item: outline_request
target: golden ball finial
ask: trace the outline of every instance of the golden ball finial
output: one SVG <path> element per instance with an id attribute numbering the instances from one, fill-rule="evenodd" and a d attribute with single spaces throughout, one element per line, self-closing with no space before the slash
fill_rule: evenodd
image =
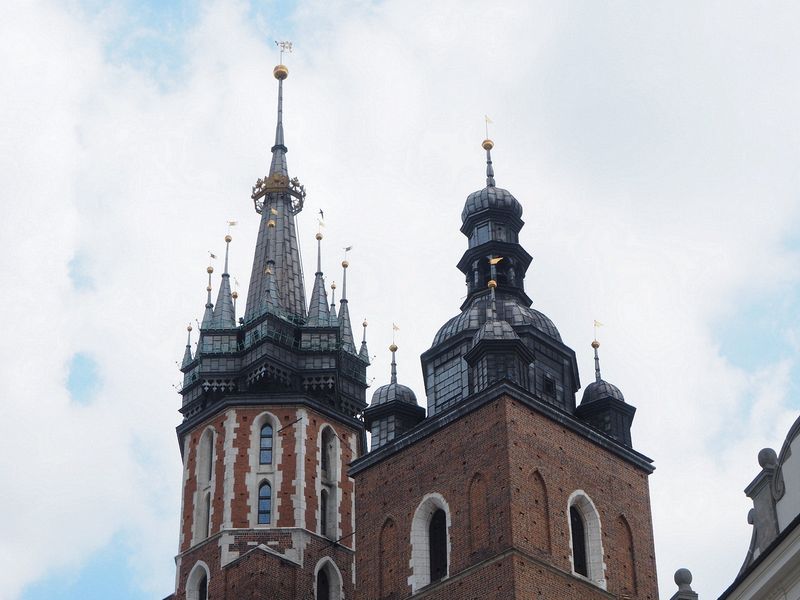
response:
<path id="1" fill-rule="evenodd" d="M 488 283 L 488 288 L 493 289 L 497 287 L 497 283 L 495 280 L 491 279 Z"/>
<path id="2" fill-rule="evenodd" d="M 186 328 L 188 332 L 191 332 L 193 329 L 190 323 Z"/>
<path id="3" fill-rule="evenodd" d="M 486 151 L 493 149 L 494 144 L 492 140 L 488 139 L 485 139 L 482 143 L 482 145 L 483 149 L 488 150 Z"/>
<path id="4" fill-rule="evenodd" d="M 332 290 L 335 290 L 337 287 L 335 282 L 332 282 L 330 287 L 331 287 Z"/>
<path id="5" fill-rule="evenodd" d="M 595 349 L 599 348 L 600 344 L 597 340 L 593 340 L 591 344 L 591 347 Z"/>
<path id="6" fill-rule="evenodd" d="M 239 295 L 237 291 L 234 290 L 231 294 L 231 296 L 233 299 L 237 299 Z"/>
<path id="7" fill-rule="evenodd" d="M 209 292 L 213 291 L 212 290 L 212 288 L 209 284 L 206 289 Z"/>
<path id="8" fill-rule="evenodd" d="M 346 269 L 349 267 L 349 263 L 347 260 L 343 260 L 341 264 L 344 269 Z"/>
<path id="9" fill-rule="evenodd" d="M 274 77 L 279 80 L 285 80 L 288 76 L 288 68 L 284 65 L 280 64 L 274 67 L 273 73 Z"/>
<path id="10" fill-rule="evenodd" d="M 268 222 L 268 227 L 273 228 L 276 226 L 276 222 L 272 219 L 269 219 Z"/>
<path id="11" fill-rule="evenodd" d="M 232 241 L 232 238 L 229 233 L 228 235 L 225 236 L 225 242 L 228 243 Z"/>
<path id="12" fill-rule="evenodd" d="M 323 235 L 321 233 L 317 233 L 315 236 L 315 238 L 318 242 L 319 241 L 323 239 Z"/>
<path id="13" fill-rule="evenodd" d="M 396 352 L 398 348 L 399 347 L 395 344 L 393 343 L 389 346 L 389 350 L 392 352 Z"/>
<path id="14" fill-rule="evenodd" d="M 365 319 L 362 324 L 362 325 L 365 329 L 368 325 L 368 323 L 366 319 Z"/>
<path id="15" fill-rule="evenodd" d="M 213 266 L 208 266 L 207 268 L 207 272 L 208 274 L 212 274 L 214 271 L 214 270 Z"/>

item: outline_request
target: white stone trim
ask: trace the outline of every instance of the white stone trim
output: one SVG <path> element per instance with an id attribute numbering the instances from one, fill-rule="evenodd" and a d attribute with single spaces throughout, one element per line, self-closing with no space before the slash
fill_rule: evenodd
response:
<path id="1" fill-rule="evenodd" d="M 351 495 L 351 532 L 355 532 L 356 528 L 355 521 L 356 516 L 355 497 L 356 499 L 355 488 L 355 479 L 349 476 L 349 470 L 345 470 L 348 474 L 348 479 L 350 483 Z M 355 589 L 356 584 L 356 563 L 355 559 L 356 541 L 356 535 L 350 535 L 350 541 L 351 547 L 354 551 L 352 559 L 351 571 L 352 575 L 352 582 Z M 351 460 L 358 458 L 358 439 L 355 433 L 351 433 L 349 437 L 349 443 L 351 450 Z"/>
<path id="2" fill-rule="evenodd" d="M 411 526 L 411 558 L 409 564 L 412 572 L 408 579 L 408 583 L 412 588 L 412 594 L 430 584 L 429 524 L 433 513 L 440 508 L 445 512 L 446 520 L 447 568 L 443 580 L 449 577 L 451 558 L 451 512 L 448 504 L 441 494 L 434 492 L 425 495 L 415 511 Z"/>
<path id="3" fill-rule="evenodd" d="M 296 432 L 295 447 L 296 469 L 296 478 L 293 483 L 295 487 L 294 502 L 294 507 L 295 527 L 303 528 L 307 528 L 305 517 L 306 508 L 305 489 L 305 467 L 306 447 L 307 413 L 305 409 L 301 408 L 296 411 Z"/>
<path id="4" fill-rule="evenodd" d="M 237 430 L 239 426 L 237 419 L 237 413 L 235 409 L 231 409 L 226 412 L 224 424 L 224 469 L 223 492 L 223 516 L 222 529 L 232 529 L 232 503 L 235 494 L 234 490 L 235 476 L 234 468 L 237 454 L 234 448 L 234 441 L 237 436 Z"/>
<path id="5" fill-rule="evenodd" d="M 207 590 L 210 585 L 210 571 L 207 564 L 201 560 L 194 565 L 187 578 L 186 585 L 186 600 L 199 600 L 199 591 L 198 587 L 203 574 L 206 578 Z"/>
<path id="6" fill-rule="evenodd" d="M 570 564 L 573 575 L 582 579 L 586 579 L 605 590 L 607 584 L 605 576 L 606 565 L 604 561 L 604 553 L 602 543 L 602 528 L 599 513 L 590 497 L 582 490 L 575 490 L 568 498 L 566 515 L 569 530 Z M 588 578 L 575 571 L 574 566 L 571 522 L 569 511 L 572 506 L 576 508 L 584 519 L 585 528 Z"/>
<path id="7" fill-rule="evenodd" d="M 282 481 L 282 451 L 281 436 L 277 433 L 281 426 L 278 417 L 271 412 L 263 411 L 251 423 L 249 463 L 249 469 L 245 480 L 247 488 L 250 492 L 248 501 L 249 505 L 249 523 L 251 528 L 272 528 L 277 524 L 279 505 L 279 492 Z M 271 489 L 271 511 L 269 524 L 258 524 L 258 501 L 259 489 L 264 481 L 269 482 Z M 268 423 L 272 426 L 273 432 L 272 463 L 265 465 L 260 464 L 260 436 L 261 428 Z"/>
<path id="8" fill-rule="evenodd" d="M 185 495 L 186 488 L 190 474 L 189 467 L 188 469 L 191 435 L 184 436 L 183 445 L 183 475 L 181 501 L 180 519 L 179 526 L 179 543 L 178 552 L 182 551 L 185 538 L 183 519 L 185 507 Z M 177 573 L 176 575 L 176 590 L 177 588 Z"/>
<path id="9" fill-rule="evenodd" d="M 313 583 L 314 593 L 314 598 L 317 599 L 317 578 L 320 570 L 325 569 L 328 575 L 330 590 L 330 600 L 344 600 L 345 596 L 343 588 L 343 579 L 340 570 L 334 561 L 329 557 L 323 557 L 316 565 L 314 571 Z"/>

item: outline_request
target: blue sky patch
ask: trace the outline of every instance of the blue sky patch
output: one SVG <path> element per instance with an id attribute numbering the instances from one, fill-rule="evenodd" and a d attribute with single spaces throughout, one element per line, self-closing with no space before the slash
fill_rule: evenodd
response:
<path id="1" fill-rule="evenodd" d="M 91 356 L 85 353 L 75 353 L 70 360 L 68 369 L 67 388 L 70 394 L 72 401 L 78 404 L 85 405 L 91 402 L 100 386 L 100 382 L 97 363 Z"/>

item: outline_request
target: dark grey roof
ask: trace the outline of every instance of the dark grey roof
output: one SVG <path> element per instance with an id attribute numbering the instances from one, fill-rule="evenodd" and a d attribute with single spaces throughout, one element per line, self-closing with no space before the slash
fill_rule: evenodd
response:
<path id="1" fill-rule="evenodd" d="M 473 338 L 473 343 L 476 344 L 482 340 L 511 340 L 520 339 L 508 322 L 503 320 L 487 320 L 483 326 L 479 329 Z"/>
<path id="2" fill-rule="evenodd" d="M 414 392 L 408 387 L 404 385 L 396 383 L 391 383 L 380 387 L 375 391 L 372 397 L 371 406 L 375 406 L 394 401 L 402 402 L 416 406 L 418 404 Z"/>
<path id="3" fill-rule="evenodd" d="M 461 217 L 463 223 L 472 214 L 488 209 L 502 209 L 511 211 L 516 217 L 520 218 L 523 211 L 521 205 L 511 193 L 504 189 L 492 186 L 488 186 L 481 190 L 474 192 L 468 196 Z"/>
<path id="4" fill-rule="evenodd" d="M 613 398 L 624 402 L 624 397 L 621 391 L 617 387 L 601 379 L 591 383 L 586 387 L 582 398 L 581 405 L 588 404 L 604 398 Z"/>
<path id="5" fill-rule="evenodd" d="M 545 334 L 560 342 L 562 341 L 559 332 L 551 320 L 542 313 L 532 308 L 524 306 L 514 297 L 498 297 L 496 303 L 499 318 L 514 326 L 521 326 L 530 325 Z M 462 331 L 477 330 L 486 320 L 486 303 L 488 295 L 476 298 L 474 302 L 461 313 L 447 321 L 438 331 L 433 342 L 433 347 Z"/>

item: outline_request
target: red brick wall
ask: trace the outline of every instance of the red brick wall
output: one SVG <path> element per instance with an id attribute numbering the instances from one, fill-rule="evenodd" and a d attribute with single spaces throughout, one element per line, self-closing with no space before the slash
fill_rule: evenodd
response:
<path id="1" fill-rule="evenodd" d="M 388 515 L 394 519 L 399 540 L 397 556 L 383 557 L 399 567 L 397 599 L 410 595 L 411 523 L 415 510 L 426 493 L 438 492 L 446 499 L 451 511 L 450 578 L 430 588 L 421 598 L 451 598 L 608 598 L 624 591 L 633 598 L 656 600 L 657 593 L 647 473 L 507 396 L 483 406 L 433 434 L 357 475 L 357 598 L 371 600 L 381 597 L 380 532 Z M 567 500 L 571 492 L 582 488 L 592 499 L 600 515 L 609 592 L 571 575 Z M 624 516 L 631 530 L 621 526 L 620 516 Z"/>

